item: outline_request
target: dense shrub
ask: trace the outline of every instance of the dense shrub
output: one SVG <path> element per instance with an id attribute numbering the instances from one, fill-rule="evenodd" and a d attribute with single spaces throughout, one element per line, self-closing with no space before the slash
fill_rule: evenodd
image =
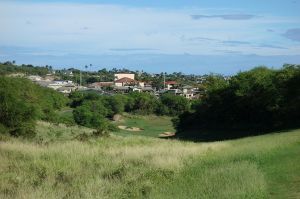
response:
<path id="1" fill-rule="evenodd" d="M 30 65 L 24 65 L 18 66 L 13 63 L 8 61 L 9 62 L 1 63 L 0 64 L 0 75 L 5 75 L 15 73 L 19 73 L 35 75 L 41 75 L 43 76 L 49 73 L 52 69 L 52 67 L 50 66 L 42 67 Z"/>
<path id="2" fill-rule="evenodd" d="M 92 93 L 88 93 L 76 92 L 70 95 L 71 102 L 71 106 L 75 108 L 73 112 L 74 120 L 77 124 L 93 128 L 106 130 L 110 129 L 116 131 L 115 127 L 108 121 L 116 114 L 126 112 L 145 115 L 150 114 L 166 115 L 170 115 L 174 116 L 189 110 L 190 104 L 188 100 L 183 97 L 170 95 L 165 95 L 160 99 L 153 95 L 148 93 L 144 93 L 132 92 L 127 95 L 123 95 L 103 96 L 98 94 Z"/>
<path id="3" fill-rule="evenodd" d="M 109 109 L 106 108 L 106 107 L 101 100 L 94 100 L 92 101 L 86 101 L 82 103 L 82 105 L 74 109 L 73 114 L 75 122 L 80 125 L 88 127 L 97 129 L 97 134 L 105 134 L 105 133 L 113 128 L 112 125 L 107 118 L 109 114 Z"/>
<path id="4" fill-rule="evenodd" d="M 107 110 L 107 114 L 105 116 L 111 117 L 115 114 L 118 114 L 124 112 L 129 112 L 143 114 L 150 114 L 155 113 L 158 102 L 158 99 L 152 95 L 147 93 L 143 93 L 133 92 L 127 95 L 123 95 L 103 96 L 98 94 L 92 93 L 75 92 L 70 96 L 71 102 L 71 106 L 74 107 L 81 106 L 87 101 L 100 101 Z"/>
<path id="5" fill-rule="evenodd" d="M 176 96 L 169 94 L 165 94 L 160 97 L 161 102 L 161 106 L 159 106 L 157 112 L 162 114 L 163 115 L 173 115 L 173 116 L 181 114 L 184 112 L 189 111 L 190 107 L 190 101 L 184 97 L 180 96 Z"/>
<path id="6" fill-rule="evenodd" d="M 50 120 L 55 117 L 55 111 L 63 106 L 66 102 L 66 98 L 62 95 L 50 89 L 43 88 L 39 86 L 34 84 L 26 79 L 18 78 L 0 77 L 0 123 L 7 128 L 10 134 L 16 136 L 33 136 L 34 134 L 35 121 L 38 119 Z"/>
<path id="7" fill-rule="evenodd" d="M 277 129 L 297 127 L 300 126 L 300 66 L 291 65 L 287 65 L 279 70 L 270 69 L 263 67 L 259 67 L 246 72 L 241 72 L 234 76 L 228 81 L 221 80 L 221 78 L 213 77 L 207 86 L 206 96 L 198 103 L 194 107 L 193 112 L 180 115 L 178 120 L 174 120 L 177 130 L 182 133 L 192 130 L 211 130 L 224 131 L 228 130 L 228 132 L 237 131 L 243 132 L 242 134 L 253 132 L 259 133 L 259 132 Z"/>
<path id="8" fill-rule="evenodd" d="M 143 93 L 133 92 L 128 95 L 128 97 L 132 99 L 130 101 L 129 99 L 127 106 L 127 110 L 128 112 L 132 112 L 140 114 L 151 114 L 155 113 L 157 104 L 158 104 L 158 101 L 156 97 L 148 93 Z"/>
<path id="9" fill-rule="evenodd" d="M 127 98 L 128 100 L 127 96 L 123 95 L 116 95 L 109 97 L 107 100 L 110 107 L 111 111 L 113 115 L 116 114 L 123 113 L 125 111 L 125 107 L 127 103 Z"/>

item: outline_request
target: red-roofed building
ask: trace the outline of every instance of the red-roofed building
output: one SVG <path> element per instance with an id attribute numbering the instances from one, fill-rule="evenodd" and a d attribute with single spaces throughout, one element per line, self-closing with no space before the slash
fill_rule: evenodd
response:
<path id="1" fill-rule="evenodd" d="M 117 87 L 124 86 L 133 86 L 138 84 L 138 81 L 135 80 L 127 77 L 124 77 L 115 81 L 115 86 L 119 86 Z"/>
<path id="2" fill-rule="evenodd" d="M 175 81 L 166 81 L 165 84 L 167 90 L 174 88 L 175 85 L 177 85 L 177 82 Z"/>

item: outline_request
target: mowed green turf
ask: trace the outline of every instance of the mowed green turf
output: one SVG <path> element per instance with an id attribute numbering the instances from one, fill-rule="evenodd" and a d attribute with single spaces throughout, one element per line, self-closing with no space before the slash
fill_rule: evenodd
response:
<path id="1" fill-rule="evenodd" d="M 156 199 L 173 198 L 284 198 L 300 198 L 300 130 L 247 138 L 237 140 L 208 143 L 195 143 L 172 140 L 164 140 L 142 136 L 134 136 L 122 137 L 113 135 L 108 138 L 92 138 L 87 141 L 83 141 L 60 139 L 58 143 L 54 139 L 45 143 L 15 139 L 11 139 L 0 142 L 0 198 L 152 198 Z M 43 128 L 50 128 L 46 123 L 39 123 L 39 133 L 47 137 Z M 80 128 L 73 127 L 65 138 L 80 132 Z M 66 126 L 58 126 L 51 131 L 61 132 Z M 84 129 L 88 133 L 90 129 Z"/>
<path id="2" fill-rule="evenodd" d="M 121 121 L 115 123 L 118 127 L 118 125 L 122 125 L 130 127 L 137 127 L 142 129 L 142 131 L 134 132 L 129 131 L 125 130 L 121 130 L 117 132 L 115 132 L 115 134 L 123 136 L 139 135 L 144 136 L 154 137 L 158 137 L 159 134 L 166 132 L 175 132 L 175 130 L 173 126 L 171 121 L 171 117 L 163 116 L 154 116 L 156 115 L 144 116 L 136 115 L 124 114 Z"/>

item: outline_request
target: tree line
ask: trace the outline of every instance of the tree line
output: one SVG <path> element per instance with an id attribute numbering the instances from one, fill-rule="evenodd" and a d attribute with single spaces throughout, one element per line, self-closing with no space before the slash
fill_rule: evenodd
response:
<path id="1" fill-rule="evenodd" d="M 181 96 L 175 96 L 168 94 L 164 95 L 159 98 L 151 94 L 147 93 L 143 93 L 133 92 L 126 95 L 116 94 L 118 95 L 106 96 L 100 95 L 93 93 L 74 92 L 70 96 L 70 106 L 74 109 L 73 114 L 75 122 L 80 125 L 95 128 L 100 130 L 98 131 L 109 131 L 116 130 L 114 126 L 109 122 L 115 114 L 120 114 L 124 112 L 143 115 L 153 114 L 160 115 L 164 115 L 175 116 L 190 110 L 191 102 L 185 98 Z"/>
<path id="2" fill-rule="evenodd" d="M 191 102 L 183 97 L 179 96 L 164 95 L 160 98 L 148 93 L 140 93 L 134 92 L 127 95 L 121 95 L 105 96 L 95 93 L 75 92 L 70 95 L 69 98 L 58 92 L 48 88 L 41 87 L 24 78 L 19 78 L 0 76 L 0 134 L 8 134 L 14 136 L 18 136 L 31 137 L 35 135 L 35 125 L 37 120 L 42 120 L 57 123 L 65 123 L 69 125 L 76 124 L 96 129 L 98 133 L 103 133 L 116 130 L 115 126 L 110 122 L 115 114 L 120 114 L 124 112 L 146 115 L 147 114 L 167 115 L 174 116 L 190 110 Z M 58 110 L 68 106 L 73 108 L 72 118 L 66 118 L 59 115 Z"/>
<path id="3" fill-rule="evenodd" d="M 128 73 L 135 74 L 135 80 L 151 83 L 153 87 L 159 89 L 164 87 L 163 82 L 165 76 L 166 81 L 171 80 L 175 81 L 180 84 L 187 84 L 197 86 L 197 81 L 204 76 L 191 74 L 189 75 L 179 72 L 154 74 L 146 72 L 142 70 L 141 71 L 137 70 L 135 71 L 124 68 L 119 69 L 115 68 L 109 69 L 103 68 L 97 71 L 92 70 L 98 67 L 91 65 L 93 64 L 87 64 L 82 71 L 73 67 L 60 69 L 56 69 L 54 75 L 57 79 L 68 80 L 72 80 L 73 82 L 80 83 L 80 78 L 82 85 L 85 85 L 96 82 L 100 82 L 104 81 L 108 82 L 110 81 L 114 81 L 114 73 Z M 45 76 L 50 73 L 54 71 L 53 67 L 48 65 L 44 66 L 35 66 L 28 64 L 17 65 L 15 61 L 8 61 L 0 63 L 0 75 L 6 75 L 16 73 L 21 73 L 25 74 Z M 73 73 L 70 77 L 69 72 Z"/>
<path id="4" fill-rule="evenodd" d="M 245 136 L 251 134 L 260 134 L 264 132 L 289 128 L 295 128 L 300 126 L 300 65 L 290 65 L 286 64 L 283 68 L 277 70 L 264 67 L 258 67 L 246 72 L 241 72 L 234 76 L 228 81 L 226 81 L 218 76 L 212 76 L 205 81 L 206 87 L 206 94 L 191 110 L 180 115 L 174 122 L 179 136 L 195 138 L 216 139 L 222 139 Z"/>
<path id="5" fill-rule="evenodd" d="M 285 65 L 280 69 L 272 69 L 265 67 L 258 67 L 246 72 L 240 72 L 228 80 L 220 75 L 208 75 L 201 86 L 205 89 L 205 93 L 201 99 L 193 101 L 188 100 L 181 96 L 167 94 L 157 97 L 151 94 L 133 92 L 126 95 L 103 96 L 95 93 L 74 92 L 68 98 L 51 89 L 41 87 L 24 78 L 16 78 L 0 76 L 0 133 L 6 133 L 16 136 L 34 136 L 34 129 L 36 120 L 42 120 L 59 123 L 66 122 L 94 128 L 101 132 L 116 130 L 110 121 L 114 115 L 126 112 L 136 114 L 147 114 L 166 115 L 174 117 L 173 122 L 179 137 L 187 137 L 221 139 L 246 136 L 280 129 L 300 127 L 300 65 Z M 68 105 L 73 108 L 72 118 L 60 118 L 56 111 Z"/>

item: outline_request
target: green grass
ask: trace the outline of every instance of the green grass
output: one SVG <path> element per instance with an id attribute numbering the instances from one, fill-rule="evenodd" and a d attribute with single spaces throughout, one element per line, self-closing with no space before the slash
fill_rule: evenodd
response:
<path id="1" fill-rule="evenodd" d="M 65 141 L 79 139 L 84 139 L 84 137 L 86 137 L 91 136 L 94 130 L 92 129 L 81 126 L 71 126 L 64 124 L 54 124 L 47 122 L 39 121 L 37 122 L 36 131 L 36 135 L 34 139 L 37 143 L 43 143 L 43 144 L 52 142 Z"/>
<path id="2" fill-rule="evenodd" d="M 55 117 L 57 117 L 57 121 L 59 121 L 59 123 L 63 123 L 68 125 L 71 126 L 69 125 L 74 125 L 76 124 L 73 117 L 73 109 L 69 107 L 64 107 L 63 109 L 56 111 L 57 116 Z"/>
<path id="3" fill-rule="evenodd" d="M 198 158 L 186 169 L 171 182 L 165 185 L 166 188 L 159 190 L 156 194 L 154 198 L 161 198 L 166 195 L 166 198 L 300 198 L 300 130 L 282 134 L 275 134 L 242 139 L 233 141 L 228 141 L 222 142 L 230 144 L 230 147 L 225 148 L 220 152 L 215 152 L 203 158 Z"/>
<path id="4" fill-rule="evenodd" d="M 154 116 L 156 115 L 144 116 L 136 115 L 124 114 L 121 121 L 114 124 L 118 125 L 122 125 L 130 127 L 137 127 L 143 129 L 142 131 L 136 132 L 132 132 L 125 130 L 121 130 L 117 132 L 115 132 L 116 135 L 127 136 L 135 135 L 139 135 L 151 137 L 158 137 L 159 134 L 166 132 L 175 132 L 175 130 L 173 126 L 171 121 L 171 117 L 163 116 Z"/>
<path id="5" fill-rule="evenodd" d="M 0 142 L 0 198 L 156 198 L 261 198 L 300 198 L 300 129 L 282 133 L 253 137 L 230 141 L 207 143 L 194 143 L 171 140 L 164 140 L 142 136 L 134 136 L 122 137 L 113 135 L 108 138 L 89 139 L 83 142 L 74 139 L 71 132 L 65 136 L 58 136 L 59 141 L 43 142 L 37 142 L 15 139 Z M 48 128 L 47 123 L 39 123 L 40 136 L 49 137 L 46 133 Z M 91 129 L 73 128 L 79 135 L 82 130 L 91 131 Z M 62 130 L 68 127 L 60 126 L 56 131 Z"/>

